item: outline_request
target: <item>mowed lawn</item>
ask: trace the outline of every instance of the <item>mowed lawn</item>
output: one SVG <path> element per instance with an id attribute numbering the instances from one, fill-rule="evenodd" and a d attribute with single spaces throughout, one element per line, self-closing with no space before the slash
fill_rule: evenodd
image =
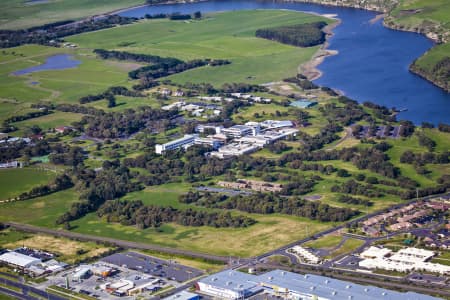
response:
<path id="1" fill-rule="evenodd" d="M 20 168 L 16 169 L 0 169 L 0 200 L 5 200 L 19 195 L 30 190 L 34 187 L 39 185 L 46 184 L 55 177 L 55 173 L 48 171 L 40 170 L 32 168 L 25 168 L 21 169 Z M 2 206 L 1 210 L 4 210 Z"/>
<path id="2" fill-rule="evenodd" d="M 122 8 L 146 3 L 144 0 L 57 0 L 42 1 L 41 3 L 30 3 L 26 0 L 2 0 L 0 14 L 0 29 L 14 29 L 25 28 L 54 22 L 63 20 L 76 19 L 102 13 L 108 12 Z"/>
<path id="3" fill-rule="evenodd" d="M 204 58 L 225 59 L 231 60 L 232 64 L 218 67 L 204 67 L 174 75 L 169 78 L 177 82 L 208 82 L 216 85 L 220 85 L 226 82 L 247 82 L 256 84 L 278 80 L 296 74 L 298 66 L 311 58 L 316 51 L 318 47 L 303 48 L 290 46 L 255 37 L 255 30 L 263 28 L 322 21 L 332 22 L 322 17 L 292 11 L 270 10 L 254 10 L 220 13 L 208 15 L 201 20 L 185 21 L 171 21 L 166 19 L 156 20 L 145 20 L 133 25 L 125 26 L 68 37 L 67 40 L 84 48 L 98 48 L 173 57 L 187 60 Z"/>

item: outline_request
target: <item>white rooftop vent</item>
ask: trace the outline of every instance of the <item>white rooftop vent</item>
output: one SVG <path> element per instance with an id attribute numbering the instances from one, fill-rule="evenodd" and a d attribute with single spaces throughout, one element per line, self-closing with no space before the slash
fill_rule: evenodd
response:
<path id="1" fill-rule="evenodd" d="M 327 278 L 325 281 L 325 284 L 328 284 L 330 282 Z"/>
<path id="2" fill-rule="evenodd" d="M 232 283 L 233 282 L 229 281 L 227 282 L 226 283 L 227 287 L 228 286 L 232 284 Z"/>
<path id="3" fill-rule="evenodd" d="M 308 275 L 306 274 L 305 273 L 304 278 L 308 278 Z"/>
<path id="4" fill-rule="evenodd" d="M 215 277 L 214 277 L 210 280 L 212 281 L 216 281 L 219 280 Z"/>
<path id="5" fill-rule="evenodd" d="M 347 285 L 346 288 L 347 289 L 351 288 L 351 285 Z"/>
<path id="6" fill-rule="evenodd" d="M 350 295 L 348 297 L 349 300 L 353 299 L 353 297 L 354 296 Z"/>
<path id="7" fill-rule="evenodd" d="M 367 292 L 370 290 L 367 288 L 365 288 L 364 291 Z"/>
<path id="8" fill-rule="evenodd" d="M 387 293 L 386 292 L 382 292 L 382 296 L 385 296 Z"/>
<path id="9" fill-rule="evenodd" d="M 274 278 L 271 276 L 269 276 L 268 279 L 271 280 Z"/>
<path id="10" fill-rule="evenodd" d="M 239 288 L 243 288 L 243 284 L 239 284 L 238 287 Z"/>
<path id="11" fill-rule="evenodd" d="M 337 291 L 333 291 L 332 294 L 333 296 L 337 294 Z"/>
<path id="12" fill-rule="evenodd" d="M 280 273 L 284 276 L 286 273 L 287 272 L 283 271 Z"/>

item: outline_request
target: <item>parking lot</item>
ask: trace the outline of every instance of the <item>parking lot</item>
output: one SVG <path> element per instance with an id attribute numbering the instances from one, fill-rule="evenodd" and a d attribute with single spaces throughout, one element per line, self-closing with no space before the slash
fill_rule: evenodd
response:
<path id="1" fill-rule="evenodd" d="M 134 252 L 127 252 L 123 253 L 117 253 L 109 256 L 102 259 L 102 261 L 118 266 L 127 268 L 131 270 L 139 271 L 145 274 L 168 279 L 174 281 L 183 282 L 197 277 L 203 275 L 203 272 L 197 269 L 185 266 L 179 264 Z"/>

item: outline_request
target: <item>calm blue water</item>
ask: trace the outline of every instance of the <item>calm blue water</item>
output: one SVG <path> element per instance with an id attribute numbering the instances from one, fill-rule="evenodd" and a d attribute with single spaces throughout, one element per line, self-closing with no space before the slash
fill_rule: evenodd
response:
<path id="1" fill-rule="evenodd" d="M 62 70 L 77 67 L 81 62 L 75 59 L 71 55 L 67 54 L 59 54 L 48 57 L 45 63 L 41 65 L 31 67 L 17 71 L 13 72 L 12 74 L 17 76 L 20 75 L 24 75 L 35 72 L 53 70 Z"/>
<path id="2" fill-rule="evenodd" d="M 391 30 L 382 26 L 381 20 L 375 24 L 368 23 L 377 13 L 355 9 L 316 5 L 312 4 L 273 2 L 245 0 L 217 0 L 205 2 L 184 4 L 160 5 L 137 8 L 120 13 L 124 16 L 141 17 L 148 14 L 181 12 L 182 13 L 228 11 L 250 9 L 285 9 L 314 12 L 322 14 L 337 14 L 343 23 L 334 30 L 335 35 L 330 39 L 330 49 L 338 50 L 340 54 L 328 58 L 318 67 L 324 74 L 315 83 L 337 89 L 359 102 L 370 101 L 390 107 L 405 108 L 409 110 L 399 115 L 399 119 L 408 119 L 418 124 L 424 121 L 435 123 L 443 122 L 450 123 L 450 95 L 427 81 L 409 72 L 407 67 L 434 44 L 431 41 L 418 34 Z"/>

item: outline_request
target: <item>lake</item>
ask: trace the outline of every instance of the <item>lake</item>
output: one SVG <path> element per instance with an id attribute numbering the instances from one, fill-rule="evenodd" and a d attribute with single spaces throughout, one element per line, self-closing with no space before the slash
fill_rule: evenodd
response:
<path id="1" fill-rule="evenodd" d="M 62 70 L 67 69 L 74 68 L 81 64 L 81 62 L 75 59 L 72 55 L 66 54 L 59 54 L 48 57 L 45 62 L 45 63 L 40 65 L 31 67 L 17 71 L 13 72 L 12 74 L 17 76 L 24 75 L 36 72 L 54 70 Z"/>
<path id="2" fill-rule="evenodd" d="M 432 41 L 421 35 L 413 33 L 392 30 L 384 27 L 381 21 L 371 24 L 370 20 L 376 17 L 376 13 L 363 10 L 301 3 L 254 1 L 248 0 L 216 0 L 206 2 L 138 7 L 121 12 L 122 16 L 142 17 L 146 14 L 167 13 L 192 13 L 199 10 L 203 13 L 251 9 L 286 9 L 324 14 L 336 14 L 342 22 L 334 31 L 333 37 L 329 40 L 330 44 L 329 49 L 338 50 L 339 54 L 328 58 L 318 67 L 323 73 L 322 77 L 318 78 L 315 83 L 333 88 L 342 92 L 347 96 L 360 102 L 369 101 L 390 107 L 408 110 L 399 114 L 398 119 L 407 119 L 419 124 L 424 121 L 436 124 L 440 122 L 450 123 L 450 94 L 435 86 L 431 83 L 408 71 L 409 65 L 433 45 Z"/>

